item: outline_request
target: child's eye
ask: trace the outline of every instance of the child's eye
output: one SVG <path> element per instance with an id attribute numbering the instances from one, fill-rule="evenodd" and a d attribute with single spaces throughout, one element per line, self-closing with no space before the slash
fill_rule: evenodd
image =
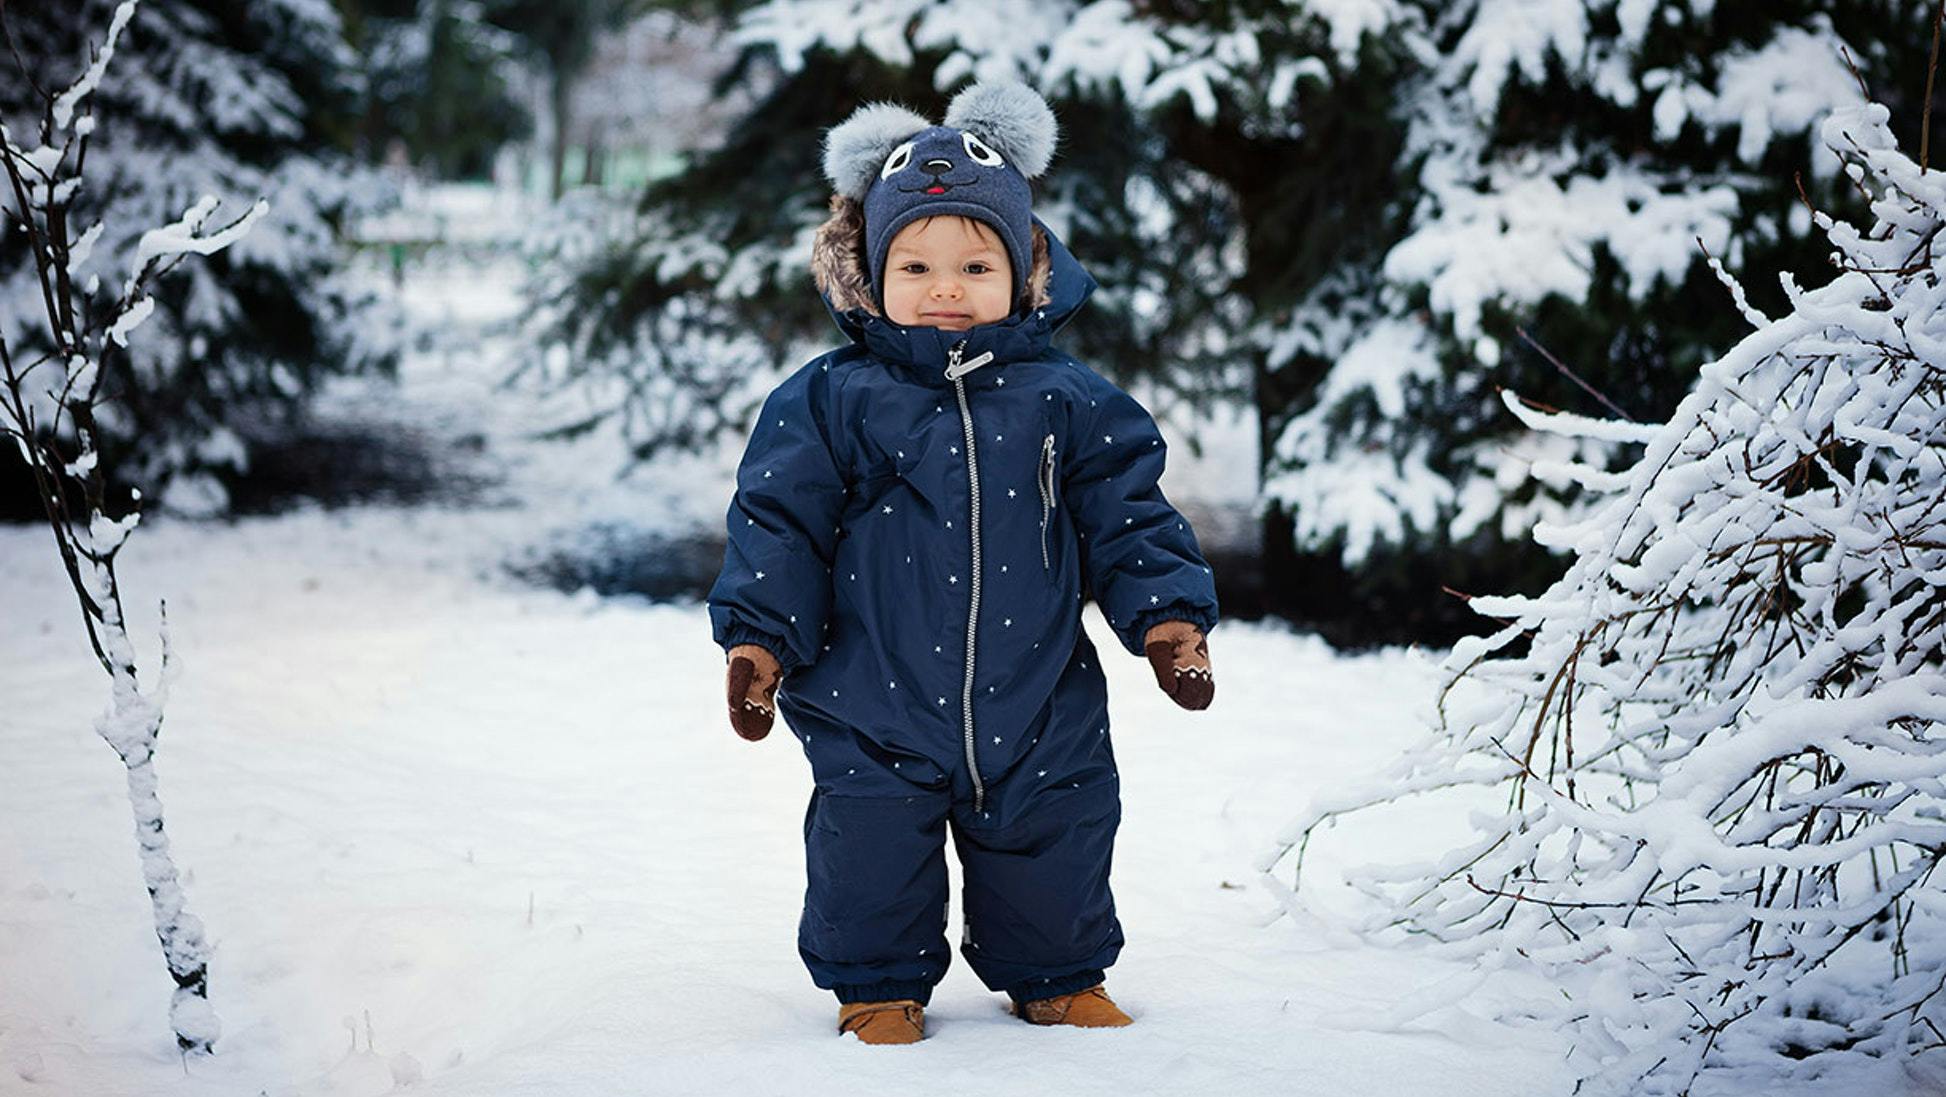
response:
<path id="1" fill-rule="evenodd" d="M 920 274 L 925 273 L 926 269 L 925 264 L 913 261 L 902 265 L 900 268 L 901 271 L 912 274 Z"/>
<path id="2" fill-rule="evenodd" d="M 988 265 L 981 262 L 975 262 L 967 264 L 967 273 L 972 274 L 981 274 L 986 273 L 991 269 Z"/>

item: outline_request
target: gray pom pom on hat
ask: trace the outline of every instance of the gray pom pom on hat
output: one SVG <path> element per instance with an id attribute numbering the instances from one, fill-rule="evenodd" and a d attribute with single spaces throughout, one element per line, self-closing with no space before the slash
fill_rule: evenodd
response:
<path id="1" fill-rule="evenodd" d="M 890 153 L 908 138 L 931 124 L 925 117 L 899 103 L 879 102 L 860 107 L 844 122 L 828 131 L 824 143 L 822 163 L 824 172 L 837 193 L 862 202 Z"/>
<path id="2" fill-rule="evenodd" d="M 1029 86 L 1019 82 L 976 83 L 959 92 L 950 102 L 944 118 L 945 126 L 971 132 L 1006 158 L 1029 180 L 1045 172 L 1055 149 L 1058 132 L 1055 116 L 1045 100 Z"/>

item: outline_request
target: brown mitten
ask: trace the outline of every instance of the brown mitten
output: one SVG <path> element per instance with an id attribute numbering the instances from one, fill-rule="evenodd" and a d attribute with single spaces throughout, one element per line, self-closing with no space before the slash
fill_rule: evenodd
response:
<path id="1" fill-rule="evenodd" d="M 774 696 L 780 679 L 778 659 L 766 649 L 757 644 L 739 644 L 728 650 L 727 698 L 731 725 L 739 736 L 750 741 L 760 740 L 770 732 L 774 718 Z"/>
<path id="2" fill-rule="evenodd" d="M 1213 699 L 1214 686 L 1206 638 L 1196 626 L 1186 621 L 1172 620 L 1156 624 L 1146 632 L 1145 651 L 1162 690 L 1181 707 L 1192 710 L 1206 709 Z"/>

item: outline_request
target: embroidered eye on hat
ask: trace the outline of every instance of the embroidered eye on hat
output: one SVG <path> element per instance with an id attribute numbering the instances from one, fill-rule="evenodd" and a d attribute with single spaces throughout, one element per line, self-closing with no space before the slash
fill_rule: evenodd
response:
<path id="1" fill-rule="evenodd" d="M 893 103 L 866 104 L 825 135 L 822 169 L 838 193 L 862 203 L 867 266 L 874 299 L 883 309 L 883 270 L 890 244 L 901 228 L 924 217 L 955 214 L 979 220 L 994 228 L 1008 253 L 1014 301 L 1022 297 L 1032 259 L 1031 179 L 1043 173 L 1052 157 L 1058 131 L 1052 110 L 1038 93 L 1019 82 L 971 84 L 950 101 L 942 123 L 937 126 L 909 108 Z"/>

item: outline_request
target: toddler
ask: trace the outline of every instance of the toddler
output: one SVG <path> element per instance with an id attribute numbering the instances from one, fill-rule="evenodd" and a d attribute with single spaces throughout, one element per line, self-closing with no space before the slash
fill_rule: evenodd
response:
<path id="1" fill-rule="evenodd" d="M 1101 662 L 1080 621 L 1090 591 L 1122 646 L 1150 662 L 1160 687 L 1184 709 L 1205 709 L 1214 694 L 1205 636 L 1219 616 L 1211 574 L 1189 525 L 1158 489 L 1167 449 L 1151 416 L 1134 399 L 1050 343 L 1097 285 L 1030 210 L 1030 183 L 1052 158 L 1056 120 L 1042 97 L 1020 84 L 976 84 L 952 99 L 941 126 L 895 104 L 869 104 L 827 134 L 822 165 L 836 192 L 813 245 L 813 279 L 848 343 L 807 363 L 769 394 L 737 472 L 724 566 L 707 599 L 715 640 L 727 650 L 729 720 L 744 739 L 762 739 L 780 709 L 808 757 L 815 781 L 804 823 L 808 882 L 797 944 L 814 982 L 839 1000 L 839 1029 L 870 1043 L 908 1043 L 923 1037 L 923 1008 L 948 967 L 946 834 L 950 827 L 963 876 L 961 954 L 981 981 L 1033 1024 L 1128 1025 L 1102 983 L 1124 942 L 1108 883 L 1120 806 Z"/>

